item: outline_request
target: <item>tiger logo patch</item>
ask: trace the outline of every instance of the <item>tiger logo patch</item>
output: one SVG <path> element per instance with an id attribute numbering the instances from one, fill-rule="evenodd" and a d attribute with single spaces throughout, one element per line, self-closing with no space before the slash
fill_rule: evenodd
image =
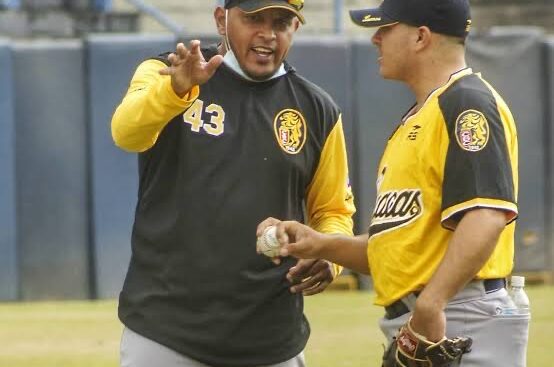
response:
<path id="1" fill-rule="evenodd" d="M 485 116 L 480 111 L 472 110 L 467 110 L 460 114 L 456 122 L 455 129 L 455 133 L 458 144 L 463 149 L 470 152 L 476 152 L 482 150 L 487 144 L 489 139 L 490 133 L 488 122 Z"/>
<path id="2" fill-rule="evenodd" d="M 305 120 L 301 113 L 293 109 L 286 109 L 277 114 L 274 121 L 274 129 L 277 141 L 282 149 L 289 154 L 298 154 L 302 149 L 306 141 L 308 132 Z"/>

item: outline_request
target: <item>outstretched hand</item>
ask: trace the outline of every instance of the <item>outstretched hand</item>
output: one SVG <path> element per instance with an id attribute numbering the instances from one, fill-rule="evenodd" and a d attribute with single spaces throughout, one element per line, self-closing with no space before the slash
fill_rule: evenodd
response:
<path id="1" fill-rule="evenodd" d="M 275 218 L 269 217 L 259 224 L 256 233 L 259 238 L 269 226 L 276 226 L 276 237 L 281 245 L 281 256 L 295 256 L 299 259 L 296 265 L 290 268 L 286 276 L 289 281 L 292 284 L 290 290 L 294 293 L 301 293 L 305 296 L 313 295 L 321 292 L 333 281 L 334 275 L 334 271 L 331 262 L 321 259 L 316 259 L 318 250 L 319 241 L 321 241 L 321 234 L 309 227 L 296 221 L 281 221 Z M 280 255 L 271 259 L 276 265 L 281 262 Z"/>
<path id="2" fill-rule="evenodd" d="M 270 226 L 276 226 L 276 236 L 281 245 L 280 257 L 293 256 L 300 259 L 312 259 L 321 257 L 319 253 L 321 248 L 324 235 L 316 231 L 308 226 L 295 221 L 282 221 L 269 217 L 258 225 L 256 236 L 261 236 L 265 229 Z M 277 265 L 280 261 L 278 256 L 272 259 Z"/>
<path id="3" fill-rule="evenodd" d="M 278 224 L 276 233 L 278 238 L 287 236 L 288 240 L 287 243 L 283 244 L 280 253 L 281 256 L 293 256 L 302 259 L 309 259 L 320 258 L 325 235 L 316 231 L 308 226 L 295 221 L 285 221 Z"/>
<path id="4" fill-rule="evenodd" d="M 158 72 L 162 75 L 167 75 L 171 76 L 171 84 L 174 91 L 181 98 L 185 96 L 195 85 L 202 85 L 210 79 L 221 64 L 224 58 L 220 55 L 213 56 L 207 63 L 202 54 L 200 48 L 200 41 L 194 39 L 190 44 L 188 50 L 183 43 L 177 44 L 176 51 L 170 54 L 168 58 L 170 65 Z"/>

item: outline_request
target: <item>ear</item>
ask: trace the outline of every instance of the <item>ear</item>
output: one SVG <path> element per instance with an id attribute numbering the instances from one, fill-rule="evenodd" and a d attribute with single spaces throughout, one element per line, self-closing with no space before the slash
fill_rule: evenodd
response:
<path id="1" fill-rule="evenodd" d="M 431 42 L 432 38 L 432 33 L 430 29 L 426 26 L 421 26 L 417 28 L 417 39 L 415 44 L 416 46 L 416 50 L 422 50 L 428 47 Z"/>
<path id="2" fill-rule="evenodd" d="M 225 36 L 226 32 L 226 12 L 224 8 L 219 6 L 214 10 L 214 17 L 216 24 L 217 30 L 219 35 L 224 36 Z"/>
<path id="3" fill-rule="evenodd" d="M 295 33 L 299 28 L 301 23 L 299 19 L 297 18 L 299 17 L 294 17 L 293 21 L 293 25 L 294 31 Z"/>

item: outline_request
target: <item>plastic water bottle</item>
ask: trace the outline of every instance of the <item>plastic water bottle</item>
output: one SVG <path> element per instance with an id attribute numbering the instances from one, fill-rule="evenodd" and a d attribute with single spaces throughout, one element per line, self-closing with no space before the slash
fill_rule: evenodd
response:
<path id="1" fill-rule="evenodd" d="M 511 276 L 510 287 L 509 293 L 513 302 L 515 306 L 513 313 L 525 315 L 530 313 L 530 306 L 529 299 L 524 289 L 525 281 L 525 277 L 521 276 Z"/>

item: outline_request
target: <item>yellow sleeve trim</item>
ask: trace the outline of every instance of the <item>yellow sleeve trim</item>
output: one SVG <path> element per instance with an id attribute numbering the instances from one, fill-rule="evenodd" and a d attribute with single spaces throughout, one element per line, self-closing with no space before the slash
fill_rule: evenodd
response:
<path id="1" fill-rule="evenodd" d="M 121 103 L 117 108 L 112 119 L 112 136 L 116 145 L 125 150 L 133 152 L 142 152 L 151 148 L 156 142 L 159 135 L 165 126 L 176 116 L 184 112 L 198 97 L 200 91 L 198 86 L 194 86 L 189 93 L 182 98 L 176 95 L 172 88 L 170 76 L 161 76 L 158 71 L 166 66 L 163 62 L 156 60 L 147 60 L 138 67 L 131 81 L 130 86 Z"/>
<path id="2" fill-rule="evenodd" d="M 457 223 L 453 218 L 455 215 L 465 211 L 477 208 L 485 208 L 502 210 L 506 212 L 506 223 L 508 224 L 516 219 L 518 215 L 517 205 L 514 203 L 496 199 L 477 198 L 451 207 L 443 211 L 441 217 L 441 222 L 444 227 L 451 230 L 455 230 Z"/>

